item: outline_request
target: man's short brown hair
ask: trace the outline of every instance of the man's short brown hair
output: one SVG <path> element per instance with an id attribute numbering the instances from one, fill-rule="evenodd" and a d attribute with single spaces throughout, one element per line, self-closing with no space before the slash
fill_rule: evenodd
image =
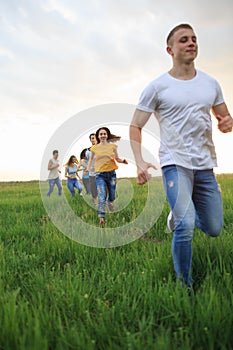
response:
<path id="1" fill-rule="evenodd" d="M 167 37 L 167 44 L 168 46 L 172 38 L 175 33 L 176 32 L 180 29 L 184 28 L 185 29 L 189 29 L 193 30 L 193 27 L 192 29 L 191 25 L 185 23 L 181 23 L 183 24 L 180 24 L 174 27 L 170 32 Z"/>

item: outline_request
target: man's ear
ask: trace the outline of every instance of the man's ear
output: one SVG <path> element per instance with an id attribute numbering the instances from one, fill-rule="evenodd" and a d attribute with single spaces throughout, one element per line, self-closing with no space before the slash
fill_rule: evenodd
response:
<path id="1" fill-rule="evenodd" d="M 173 55 L 173 52 L 171 46 L 167 46 L 166 51 L 169 53 L 167 54 Z"/>

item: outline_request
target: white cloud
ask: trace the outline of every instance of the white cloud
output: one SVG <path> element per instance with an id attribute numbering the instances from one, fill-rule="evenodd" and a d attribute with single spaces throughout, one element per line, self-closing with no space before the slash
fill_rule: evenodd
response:
<path id="1" fill-rule="evenodd" d="M 1 60 L 5 58 L 10 59 L 10 60 L 14 58 L 14 55 L 12 51 L 5 47 L 0 47 L 0 58 Z"/>
<path id="2" fill-rule="evenodd" d="M 73 23 L 76 21 L 76 17 L 72 11 L 59 1 L 57 0 L 49 0 L 43 5 L 42 6 L 43 9 L 48 12 L 56 11 L 61 15 L 67 20 Z"/>

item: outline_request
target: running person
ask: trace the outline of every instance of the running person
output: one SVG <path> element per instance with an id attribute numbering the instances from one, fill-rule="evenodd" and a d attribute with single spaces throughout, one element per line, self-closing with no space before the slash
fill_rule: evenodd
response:
<path id="1" fill-rule="evenodd" d="M 147 182 L 150 177 L 148 170 L 152 165 L 143 159 L 141 151 L 141 130 L 154 112 L 160 126 L 160 161 L 162 169 L 165 190 L 171 210 L 174 224 L 173 231 L 172 252 L 174 267 L 177 279 L 181 279 L 184 284 L 188 286 L 192 284 L 191 266 L 192 262 L 192 242 L 195 225 L 209 236 L 216 237 L 220 234 L 223 224 L 223 213 L 221 195 L 212 169 L 217 166 L 215 149 L 212 138 L 211 109 L 218 122 L 218 127 L 221 132 L 226 133 L 232 131 L 233 120 L 224 101 L 221 89 L 217 81 L 211 77 L 195 68 L 194 61 L 197 56 L 198 50 L 197 38 L 192 27 L 188 24 L 181 24 L 172 29 L 167 38 L 167 52 L 171 56 L 173 63 L 172 69 L 150 83 L 142 93 L 131 123 L 130 130 L 131 145 L 137 165 L 138 183 L 143 184 Z"/>
<path id="2" fill-rule="evenodd" d="M 96 185 L 95 166 L 95 157 L 92 162 L 92 165 L 89 172 L 89 177 L 90 191 L 92 196 L 92 200 L 94 204 L 96 204 L 97 198 L 97 189 Z M 92 144 L 92 146 L 97 144 L 97 141 L 95 133 L 93 133 L 89 135 L 89 138 Z M 87 162 L 88 160 L 88 163 L 91 156 L 90 146 L 90 148 L 87 149 L 86 154 Z"/>
<path id="3" fill-rule="evenodd" d="M 59 165 L 58 155 L 59 156 L 58 150 L 54 150 L 53 153 L 53 158 L 50 159 L 48 164 L 49 176 L 48 174 L 49 189 L 47 193 L 48 198 L 54 190 L 55 183 L 58 189 L 58 195 L 60 196 L 62 193 L 62 186 L 60 176 L 61 170 L 60 172 Z"/>
<path id="4" fill-rule="evenodd" d="M 124 159 L 119 158 L 117 151 L 117 145 L 110 142 L 113 141 L 120 140 L 120 137 L 111 134 L 110 130 L 105 127 L 100 127 L 96 133 L 97 145 L 92 146 L 90 149 L 92 153 L 89 161 L 87 170 L 90 171 L 94 157 L 95 157 L 96 161 L 95 165 L 96 177 L 96 181 L 98 197 L 98 215 L 100 219 L 100 225 L 103 226 L 104 224 L 105 211 L 106 199 L 110 211 L 114 211 L 113 203 L 116 197 L 116 174 L 115 170 L 119 168 L 115 162 L 127 164 L 129 163 Z"/>
<path id="5" fill-rule="evenodd" d="M 87 147 L 85 150 L 84 148 L 80 154 L 80 164 L 83 168 L 82 173 L 82 181 L 85 188 L 86 193 L 88 196 L 91 192 L 90 191 L 90 181 L 89 172 L 87 170 L 88 161 L 86 155 L 86 154 L 88 150 Z"/>
<path id="6" fill-rule="evenodd" d="M 75 195 L 75 188 L 76 188 L 81 196 L 82 196 L 82 187 L 79 181 L 80 180 L 81 180 L 79 175 L 78 172 L 80 168 L 77 159 L 73 154 L 69 159 L 66 165 L 65 170 L 65 177 L 67 178 L 67 182 L 66 183 L 69 190 L 73 198 Z"/>

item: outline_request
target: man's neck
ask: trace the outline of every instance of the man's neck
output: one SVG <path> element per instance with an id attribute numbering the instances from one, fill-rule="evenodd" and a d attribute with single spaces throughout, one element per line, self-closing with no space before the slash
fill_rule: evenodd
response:
<path id="1" fill-rule="evenodd" d="M 177 79 L 184 80 L 189 80 L 194 78 L 196 74 L 196 70 L 194 66 L 194 64 L 190 65 L 178 65 L 180 66 L 173 65 L 172 69 L 169 72 L 169 74 L 173 77 Z"/>

